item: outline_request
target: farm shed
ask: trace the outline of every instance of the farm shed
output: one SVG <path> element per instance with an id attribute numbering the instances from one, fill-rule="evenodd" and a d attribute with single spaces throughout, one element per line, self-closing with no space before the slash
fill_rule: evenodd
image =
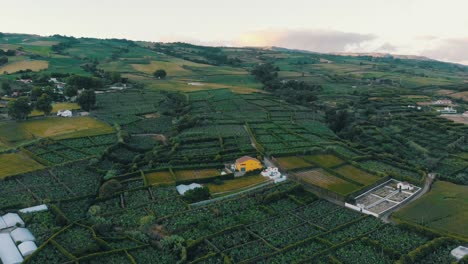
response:
<path id="1" fill-rule="evenodd" d="M 18 245 L 18 248 L 20 252 L 23 256 L 24 257 L 26 257 L 34 253 L 37 249 L 37 245 L 32 241 L 26 241 Z"/>
<path id="2" fill-rule="evenodd" d="M 66 117 L 72 117 L 72 112 L 69 110 L 60 110 L 57 112 L 57 116 Z"/>
<path id="3" fill-rule="evenodd" d="M 262 163 L 257 159 L 248 156 L 244 156 L 236 160 L 235 165 L 237 171 L 247 172 L 263 168 Z"/>
<path id="4" fill-rule="evenodd" d="M 5 222 L 7 228 L 12 227 L 14 227 L 18 225 L 22 227 L 24 227 L 25 223 L 24 222 L 18 214 L 14 213 L 7 213 L 2 217 L 4 222 Z"/>
<path id="5" fill-rule="evenodd" d="M 457 261 L 461 260 L 461 259 L 467 255 L 468 255 L 468 248 L 463 246 L 459 246 L 451 251 L 451 255 L 457 259 Z"/>
<path id="6" fill-rule="evenodd" d="M 187 185 L 181 184 L 176 187 L 177 190 L 180 195 L 184 195 L 188 190 L 191 190 L 202 187 L 202 185 L 195 183 L 191 183 L 193 184 Z"/>
<path id="7" fill-rule="evenodd" d="M 401 182 L 397 184 L 397 188 L 403 190 L 412 190 L 415 188 L 412 185 L 407 182 Z"/>
<path id="8" fill-rule="evenodd" d="M 10 234 L 15 243 L 29 241 L 35 241 L 35 238 L 31 232 L 26 228 L 15 228 Z"/>
<path id="9" fill-rule="evenodd" d="M 48 209 L 47 205 L 43 204 L 41 205 L 34 206 L 32 207 L 26 208 L 19 210 L 19 212 L 24 213 L 31 213 L 36 212 L 47 211 Z"/>
<path id="10" fill-rule="evenodd" d="M 0 233 L 0 258 L 3 264 L 17 264 L 22 263 L 23 259 L 23 258 L 20 253 L 11 237 L 8 233 Z"/>

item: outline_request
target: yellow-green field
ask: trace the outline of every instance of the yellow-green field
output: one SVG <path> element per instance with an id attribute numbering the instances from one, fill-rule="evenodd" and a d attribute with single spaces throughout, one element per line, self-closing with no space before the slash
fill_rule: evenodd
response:
<path id="1" fill-rule="evenodd" d="M 29 120 L 17 122 L 12 121 L 8 122 L 4 122 L 0 124 L 0 140 L 5 144 L 14 145 L 26 141 L 38 138 L 54 137 L 57 138 L 67 138 L 108 134 L 114 131 L 112 127 L 93 118 L 89 117 L 57 118 L 59 117 L 48 117 L 48 118 Z"/>
<path id="2" fill-rule="evenodd" d="M 257 176 L 246 176 L 237 178 L 230 180 L 226 180 L 222 182 L 224 183 L 219 185 L 215 184 L 208 184 L 207 186 L 212 194 L 218 194 L 222 193 L 231 192 L 249 187 L 255 186 L 256 185 L 267 181 L 268 179 L 267 178 L 260 175 L 255 175 Z"/>
<path id="3" fill-rule="evenodd" d="M 346 181 L 331 174 L 327 172 L 322 169 L 310 169 L 312 170 L 307 170 L 294 173 L 294 175 L 300 179 L 305 183 L 320 187 L 331 191 L 339 194 L 345 196 L 359 189 L 359 186 L 352 183 Z"/>
<path id="4" fill-rule="evenodd" d="M 180 181 L 186 180 L 197 179 L 209 178 L 217 176 L 220 176 L 220 172 L 216 169 L 202 169 L 198 170 L 182 170 L 174 171 L 177 180 Z"/>
<path id="5" fill-rule="evenodd" d="M 306 161 L 311 162 L 318 165 L 322 167 L 326 167 L 327 168 L 336 166 L 342 164 L 344 161 L 337 157 L 333 155 L 327 154 L 322 154 L 320 155 L 312 155 L 303 157 Z"/>
<path id="6" fill-rule="evenodd" d="M 436 181 L 432 186 L 431 191 L 415 201 L 393 214 L 395 218 L 429 227 L 445 233 L 449 233 L 463 236 L 468 239 L 468 186 L 458 185 L 452 183 L 441 181 Z"/>
<path id="7" fill-rule="evenodd" d="M 44 168 L 42 165 L 37 162 L 26 155 L 20 152 L 17 153 L 3 154 L 0 155 L 0 164 L 2 164 L 0 167 L 0 179 L 13 175 L 24 173 L 37 170 Z"/>
<path id="8" fill-rule="evenodd" d="M 48 67 L 48 63 L 47 61 L 35 60 L 25 60 L 21 61 L 18 61 L 10 63 L 7 64 L 1 67 L 0 68 L 0 75 L 5 73 L 3 72 L 12 73 L 13 73 L 17 72 L 21 70 L 25 70 L 29 69 L 33 71 L 38 71 L 49 68 Z"/>
<path id="9" fill-rule="evenodd" d="M 55 103 L 52 105 L 53 109 L 52 109 L 51 113 L 57 113 L 59 109 L 60 110 L 75 110 L 80 109 L 80 106 L 76 103 L 62 102 L 60 103 Z M 31 116 L 31 117 L 44 115 L 43 111 L 33 110 L 29 116 Z"/>
<path id="10" fill-rule="evenodd" d="M 374 175 L 370 174 L 351 165 L 346 165 L 340 167 L 334 170 L 337 172 L 341 175 L 349 179 L 353 180 L 357 182 L 365 185 L 369 185 L 375 182 L 380 179 L 380 178 Z"/>
<path id="11" fill-rule="evenodd" d="M 159 171 L 157 172 L 145 173 L 145 177 L 149 185 L 162 184 L 174 183 L 175 182 L 172 175 L 169 171 Z"/>
<path id="12" fill-rule="evenodd" d="M 193 75 L 192 71 L 183 68 L 182 66 L 172 62 L 160 61 L 151 61 L 151 63 L 149 64 L 132 64 L 131 66 L 136 70 L 145 73 L 149 74 L 153 74 L 156 70 L 160 69 L 164 69 L 167 72 L 168 76 L 182 76 Z"/>

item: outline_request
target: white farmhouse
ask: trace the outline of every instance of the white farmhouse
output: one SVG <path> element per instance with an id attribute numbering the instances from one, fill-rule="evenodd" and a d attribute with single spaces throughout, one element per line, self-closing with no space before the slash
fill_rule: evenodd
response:
<path id="1" fill-rule="evenodd" d="M 397 184 L 397 188 L 403 190 L 412 190 L 415 188 L 412 185 L 407 182 L 400 182 Z"/>
<path id="2" fill-rule="evenodd" d="M 17 226 L 24 227 L 25 225 L 24 221 L 21 218 L 18 214 L 14 213 L 7 213 L 2 217 L 4 222 L 6 226 L 6 228 L 16 227 Z"/>
<path id="3" fill-rule="evenodd" d="M 57 112 L 57 116 L 66 117 L 72 117 L 73 114 L 72 113 L 70 110 L 60 110 Z"/>
<path id="4" fill-rule="evenodd" d="M 18 264 L 22 263 L 23 259 L 23 258 L 19 251 L 9 233 L 0 233 L 0 258 L 2 263 L 5 264 Z"/>
<path id="5" fill-rule="evenodd" d="M 37 245 L 32 241 L 26 241 L 18 245 L 18 248 L 20 252 L 23 256 L 24 257 L 26 257 L 34 253 L 37 249 Z"/>

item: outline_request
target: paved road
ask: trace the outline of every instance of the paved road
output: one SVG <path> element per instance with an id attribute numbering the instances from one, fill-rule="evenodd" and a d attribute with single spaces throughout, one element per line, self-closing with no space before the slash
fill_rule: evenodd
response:
<path id="1" fill-rule="evenodd" d="M 395 209 L 391 210 L 380 217 L 382 221 L 388 223 L 392 222 L 391 218 L 391 214 L 398 209 L 400 209 L 404 207 L 408 204 L 412 202 L 413 202 L 421 197 L 429 191 L 430 191 L 431 186 L 435 178 L 435 174 L 433 173 L 429 173 L 426 178 L 425 184 L 424 185 L 421 191 L 420 191 L 415 195 L 408 200 L 394 208 Z"/>

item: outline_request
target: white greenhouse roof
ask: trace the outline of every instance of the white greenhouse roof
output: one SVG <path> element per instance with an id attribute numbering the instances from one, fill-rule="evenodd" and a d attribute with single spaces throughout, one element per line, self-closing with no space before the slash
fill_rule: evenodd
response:
<path id="1" fill-rule="evenodd" d="M 26 208 L 19 210 L 19 212 L 24 213 L 31 213 L 36 212 L 47 211 L 48 209 L 47 205 L 43 204 L 41 205 L 34 206 L 32 207 Z"/>
<path id="2" fill-rule="evenodd" d="M 26 228 L 15 228 L 10 234 L 13 239 L 15 243 L 27 241 L 35 241 L 35 238 L 31 232 Z"/>
<path id="3" fill-rule="evenodd" d="M 202 185 L 195 183 L 191 183 L 193 184 L 186 185 L 182 184 L 177 186 L 176 188 L 179 194 L 184 195 L 186 191 L 201 187 L 202 187 Z"/>
<path id="4" fill-rule="evenodd" d="M 14 213 L 7 213 L 2 217 L 7 227 L 15 227 L 18 223 L 20 226 L 24 226 L 25 224 L 24 222 L 18 214 Z"/>
<path id="5" fill-rule="evenodd" d="M 26 241 L 18 245 L 18 248 L 20 252 L 23 256 L 24 257 L 26 257 L 32 254 L 37 250 L 37 246 L 36 246 L 35 242 L 30 241 Z"/>
<path id="6" fill-rule="evenodd" d="M 2 217 L 0 217 L 0 230 L 8 228 L 7 227 L 7 226 Z"/>
<path id="7" fill-rule="evenodd" d="M 11 237 L 8 233 L 0 233 L 0 258 L 3 264 L 18 264 L 22 263 L 23 259 L 23 258 L 16 246 Z"/>
<path id="8" fill-rule="evenodd" d="M 468 255 L 468 249 L 467 247 L 459 246 L 451 251 L 452 256 L 453 256 L 458 260 L 462 259 L 464 256 Z"/>

